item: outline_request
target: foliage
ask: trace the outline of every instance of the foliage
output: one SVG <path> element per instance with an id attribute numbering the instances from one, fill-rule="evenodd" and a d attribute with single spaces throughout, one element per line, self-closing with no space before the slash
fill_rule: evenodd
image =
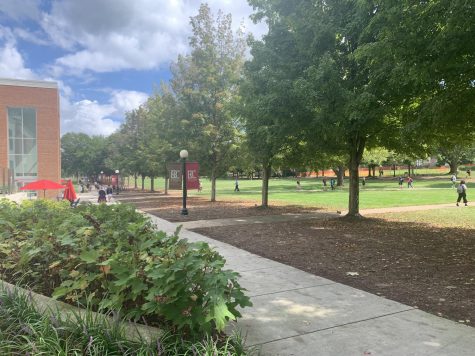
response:
<path id="1" fill-rule="evenodd" d="M 62 151 L 61 158 L 61 163 L 63 175 L 72 176 L 79 173 L 83 175 L 90 176 L 98 174 L 101 171 L 105 171 L 105 159 L 108 154 L 107 149 L 107 139 L 102 136 L 89 136 L 83 133 L 67 133 L 61 137 L 61 147 Z"/>
<path id="2" fill-rule="evenodd" d="M 0 204 L 0 224 L 2 228 L 0 236 L 0 271 L 3 277 L 10 281 L 16 282 L 20 276 L 24 276 L 20 283 L 30 285 L 33 290 L 74 303 L 87 304 L 109 310 L 121 310 L 127 318 L 137 320 L 145 316 L 152 322 L 166 322 L 186 332 L 199 333 L 223 330 L 228 320 L 241 316 L 236 307 L 250 305 L 249 298 L 245 296 L 237 280 L 238 273 L 223 269 L 225 260 L 205 243 L 190 243 L 178 237 L 178 231 L 171 236 L 156 230 L 148 218 L 137 212 L 130 205 L 85 205 L 71 210 L 67 204 L 45 201 L 28 201 L 19 206 L 3 200 Z"/>
<path id="3" fill-rule="evenodd" d="M 218 341 L 208 336 L 202 340 L 184 340 L 178 335 L 173 334 L 164 330 L 158 339 L 153 341 L 137 340 L 129 340 L 123 324 L 120 320 L 109 315 L 105 317 L 99 313 L 94 314 L 90 308 L 84 314 L 72 313 L 63 313 L 53 310 L 41 311 L 32 300 L 30 295 L 17 290 L 12 292 L 0 286 L 0 353 L 6 355 L 14 354 L 81 355 L 187 355 L 195 354 L 198 349 L 200 355 L 249 355 L 254 352 L 245 348 L 242 338 L 237 333 Z"/>
<path id="4" fill-rule="evenodd" d="M 217 177 L 224 173 L 228 168 L 229 158 L 235 144 L 237 133 L 236 125 L 231 110 L 238 89 L 237 85 L 244 59 L 244 43 L 241 31 L 233 34 L 231 27 L 232 19 L 230 14 L 226 15 L 220 12 L 214 17 L 208 4 L 201 4 L 198 15 L 191 18 L 190 22 L 192 29 L 190 40 L 191 54 L 179 57 L 172 67 L 173 77 L 171 81 L 171 86 L 181 109 L 179 118 L 183 130 L 187 131 L 190 138 L 187 143 L 193 159 L 198 159 L 204 172 L 208 174 L 213 183 Z M 215 200 L 214 184 L 211 190 L 211 201 Z"/>

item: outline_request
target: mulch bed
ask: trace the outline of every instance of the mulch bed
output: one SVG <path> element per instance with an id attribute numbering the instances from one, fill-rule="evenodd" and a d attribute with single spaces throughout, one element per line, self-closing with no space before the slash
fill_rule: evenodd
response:
<path id="1" fill-rule="evenodd" d="M 475 326 L 475 230 L 444 228 L 425 225 L 376 219 L 349 220 L 341 218 L 336 219 L 244 225 L 194 229 L 198 233 L 230 244 L 267 258 L 287 264 L 305 271 L 397 301 L 443 317 Z M 181 201 L 178 197 L 159 201 L 160 208 L 149 212 L 160 217 L 173 221 L 208 219 L 262 215 L 275 215 L 293 212 L 305 212 L 310 210 L 298 207 L 275 207 L 268 210 L 254 207 L 253 203 L 227 202 L 209 203 L 203 199 L 191 200 L 192 214 L 184 219 L 179 214 Z M 347 272 L 358 272 L 352 276 Z M 143 207 L 137 201 L 137 207 Z"/>
<path id="2" fill-rule="evenodd" d="M 275 215 L 297 213 L 309 213 L 318 211 L 322 209 L 294 206 L 275 206 L 265 209 L 260 207 L 253 201 L 219 201 L 212 203 L 208 199 L 200 197 L 188 197 L 187 202 L 187 207 L 189 211 L 189 215 L 185 216 L 179 214 L 182 207 L 182 198 L 175 195 L 166 196 L 152 195 L 136 195 L 132 193 L 126 193 L 116 199 L 129 203 L 133 203 L 138 209 L 145 209 L 149 213 L 160 217 L 169 221 L 176 222 L 240 217 L 253 216 Z M 127 197 L 137 196 L 144 197 L 139 200 L 127 200 Z"/>

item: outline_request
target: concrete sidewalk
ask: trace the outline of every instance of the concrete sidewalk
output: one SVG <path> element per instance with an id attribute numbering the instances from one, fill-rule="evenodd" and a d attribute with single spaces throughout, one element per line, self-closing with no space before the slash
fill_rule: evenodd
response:
<path id="1" fill-rule="evenodd" d="M 227 261 L 227 267 L 241 273 L 241 283 L 248 291 L 254 306 L 243 310 L 243 317 L 235 324 L 247 338 L 247 344 L 260 346 L 263 355 L 318 355 L 327 356 L 381 355 L 402 356 L 415 355 L 454 356 L 473 356 L 475 352 L 475 329 L 426 313 L 414 308 L 322 278 L 250 253 L 229 245 L 190 231 L 183 229 L 179 235 L 191 241 L 205 241 L 215 248 Z M 178 225 L 151 215 L 149 215 L 158 228 L 169 233 L 174 232 Z"/>

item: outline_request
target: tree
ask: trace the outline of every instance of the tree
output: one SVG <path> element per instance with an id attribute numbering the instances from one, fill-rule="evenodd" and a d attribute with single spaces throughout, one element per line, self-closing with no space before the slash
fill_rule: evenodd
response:
<path id="1" fill-rule="evenodd" d="M 359 64 L 368 67 L 368 79 L 372 86 L 381 88 L 381 101 L 393 109 L 398 118 L 398 124 L 391 126 L 393 136 L 405 136 L 413 143 L 409 146 L 416 149 L 425 144 L 432 145 L 443 136 L 455 134 L 470 134 L 475 132 L 475 91 L 473 65 L 475 58 L 475 29 L 473 25 L 475 18 L 474 3 L 464 0 L 447 0 L 427 1 L 393 0 L 379 4 L 376 15 L 367 28 L 367 32 L 374 40 L 360 47 L 356 54 Z"/>
<path id="2" fill-rule="evenodd" d="M 365 150 L 363 154 L 363 158 L 362 162 L 366 163 L 368 166 L 368 177 L 371 177 L 371 172 L 373 177 L 375 177 L 375 170 L 377 166 L 381 166 L 388 158 L 390 154 L 388 150 L 380 147 L 377 147 L 369 150 Z"/>
<path id="3" fill-rule="evenodd" d="M 186 56 L 179 56 L 177 61 L 172 68 L 173 77 L 171 81 L 171 86 L 182 109 L 180 120 L 184 130 L 188 131 L 187 140 L 190 156 L 200 161 L 202 170 L 209 174 L 212 183 L 211 194 L 211 201 L 216 201 L 216 178 L 227 170 L 227 161 L 237 133 L 230 108 L 238 89 L 237 85 L 244 59 L 245 48 L 242 34 L 233 35 L 231 27 L 232 20 L 230 15 L 224 15 L 219 11 L 215 20 L 208 5 L 202 3 L 197 16 L 191 18 L 192 34 L 190 38 L 191 54 Z"/>
<path id="4" fill-rule="evenodd" d="M 459 165 L 464 162 L 468 162 L 472 161 L 475 156 L 475 139 L 469 140 L 469 136 L 462 142 L 457 142 L 445 140 L 441 140 L 438 146 L 435 151 L 437 155 L 439 163 L 444 164 L 446 163 L 449 164 L 450 170 L 449 174 L 457 174 Z"/>
<path id="5" fill-rule="evenodd" d="M 358 170 L 365 147 L 375 145 L 384 120 L 385 111 L 368 84 L 366 67 L 356 64 L 355 53 L 358 47 L 371 39 L 365 37 L 365 29 L 375 14 L 375 6 L 369 2 L 353 1 L 286 1 L 250 0 L 251 4 L 258 9 L 257 18 L 266 18 L 270 31 L 264 38 L 264 45 L 272 55 L 288 60 L 277 61 L 269 64 L 277 71 L 285 73 L 289 89 L 284 96 L 279 94 L 279 99 L 288 103 L 299 103 L 292 116 L 287 117 L 287 127 L 298 135 L 302 128 L 311 133 L 306 138 L 320 141 L 329 146 L 335 145 L 344 150 L 349 162 L 350 177 L 349 216 L 359 216 L 359 183 Z"/>
<path id="6" fill-rule="evenodd" d="M 81 175 L 94 176 L 104 169 L 107 146 L 107 139 L 102 136 L 89 136 L 83 133 L 67 133 L 61 137 L 61 151 L 62 149 L 61 159 L 63 175 L 68 176 Z"/>

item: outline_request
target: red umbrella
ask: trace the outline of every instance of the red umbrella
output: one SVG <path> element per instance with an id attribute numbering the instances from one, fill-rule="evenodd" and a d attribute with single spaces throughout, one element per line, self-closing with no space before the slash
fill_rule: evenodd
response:
<path id="1" fill-rule="evenodd" d="M 44 192 L 44 198 L 45 196 L 45 191 L 48 190 L 57 190 L 66 188 L 64 186 L 52 181 L 48 180 L 38 180 L 25 185 L 19 190 L 43 190 Z"/>
<path id="2" fill-rule="evenodd" d="M 66 184 L 66 187 L 64 191 L 64 195 L 63 197 L 71 202 L 75 201 L 77 198 L 74 187 L 71 180 L 68 180 Z"/>

